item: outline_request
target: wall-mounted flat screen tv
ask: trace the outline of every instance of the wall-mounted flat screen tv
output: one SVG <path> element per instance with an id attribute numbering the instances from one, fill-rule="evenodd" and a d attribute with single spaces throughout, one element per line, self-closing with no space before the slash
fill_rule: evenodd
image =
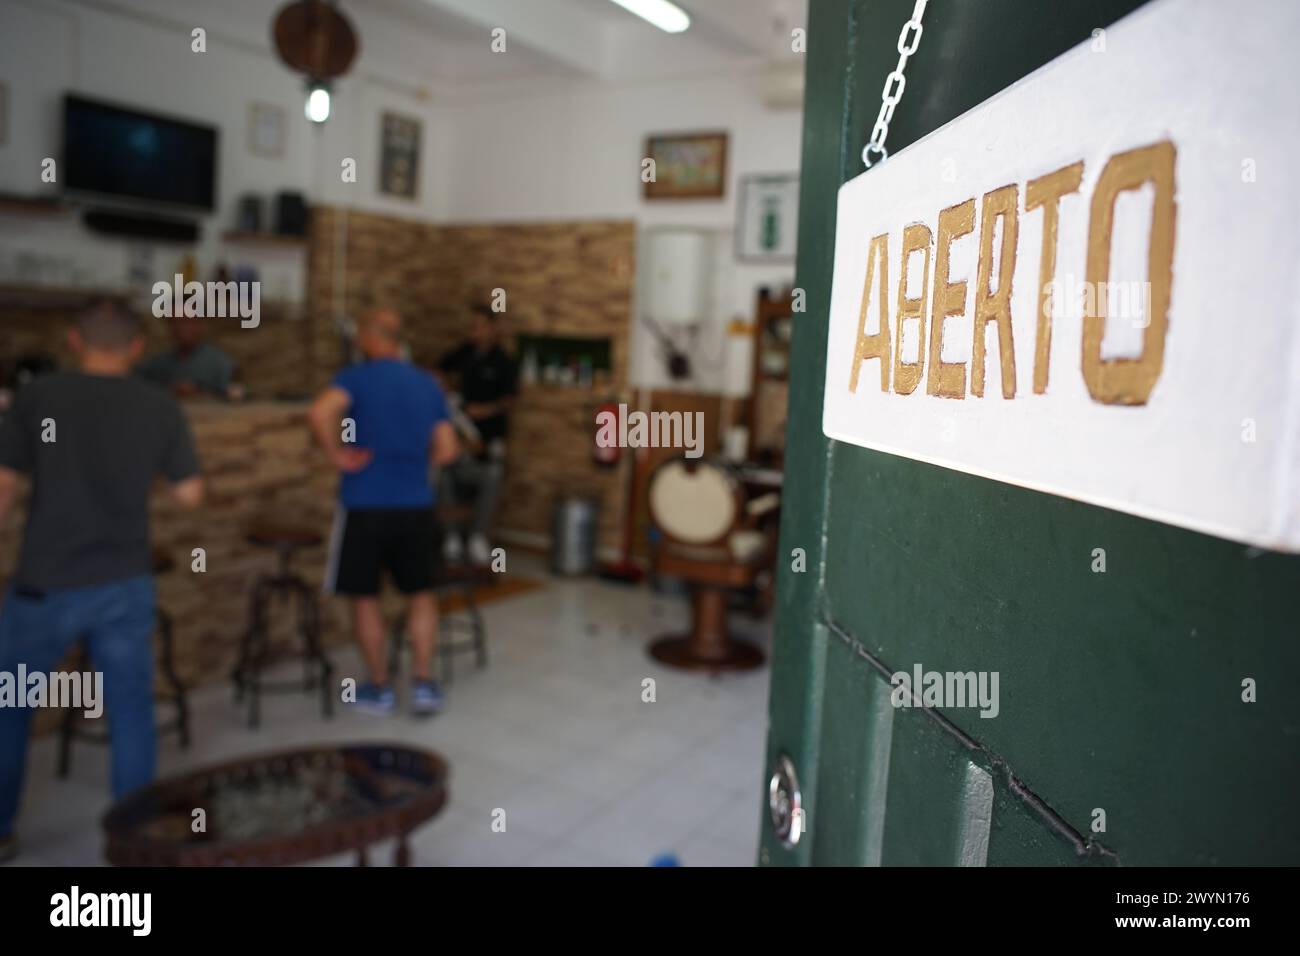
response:
<path id="1" fill-rule="evenodd" d="M 215 202 L 217 129 L 68 94 L 64 103 L 64 142 L 63 179 L 66 191 L 160 202 L 212 210 Z"/>

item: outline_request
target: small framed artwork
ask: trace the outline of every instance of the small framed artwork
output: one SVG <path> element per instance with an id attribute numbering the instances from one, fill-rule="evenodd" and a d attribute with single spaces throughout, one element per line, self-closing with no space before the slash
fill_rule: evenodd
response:
<path id="1" fill-rule="evenodd" d="M 402 198 L 414 199 L 417 193 L 421 136 L 421 124 L 419 120 L 393 113 L 383 113 L 381 121 L 380 182 L 379 187 L 381 193 Z"/>
<path id="2" fill-rule="evenodd" d="M 272 105 L 263 103 L 252 103 L 249 112 L 249 148 L 253 155 L 269 158 L 280 158 L 284 156 L 287 131 L 287 118 L 285 109 Z"/>
<path id="3" fill-rule="evenodd" d="M 794 261 L 797 241 L 799 178 L 797 173 L 745 176 L 741 178 L 737 228 L 736 252 L 738 259 L 752 261 Z"/>
<path id="4" fill-rule="evenodd" d="M 0 82 L 0 146 L 6 145 L 7 141 L 8 99 L 8 89 L 6 84 Z"/>
<path id="5" fill-rule="evenodd" d="M 726 192 L 728 136 L 725 132 L 699 133 L 651 135 L 646 140 L 644 158 L 653 160 L 654 179 L 644 183 L 644 199 L 722 199 Z"/>

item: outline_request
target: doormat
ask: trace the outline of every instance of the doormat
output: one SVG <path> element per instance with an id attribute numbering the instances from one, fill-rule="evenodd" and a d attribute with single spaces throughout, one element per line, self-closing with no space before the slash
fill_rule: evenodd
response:
<path id="1" fill-rule="evenodd" d="M 491 584 L 474 586 L 473 591 L 474 600 L 478 607 L 540 589 L 546 585 L 545 579 L 510 574 Z M 445 613 L 455 613 L 465 610 L 467 606 L 466 596 L 463 590 L 458 590 L 439 596 L 439 611 Z"/>

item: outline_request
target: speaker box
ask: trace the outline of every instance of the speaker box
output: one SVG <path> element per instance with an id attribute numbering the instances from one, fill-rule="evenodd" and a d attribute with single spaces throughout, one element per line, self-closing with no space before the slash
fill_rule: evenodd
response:
<path id="1" fill-rule="evenodd" d="M 307 205 L 302 193 L 283 191 L 276 194 L 276 232 L 281 235 L 294 236 L 304 236 L 307 230 Z"/>
<path id="2" fill-rule="evenodd" d="M 99 233 L 172 242 L 193 243 L 199 238 L 199 227 L 196 221 L 177 219 L 105 209 L 92 209 L 85 212 L 84 221 L 87 228 Z"/>
<path id="3" fill-rule="evenodd" d="M 261 197 L 250 194 L 239 198 L 237 228 L 240 233 L 255 234 L 262 231 L 263 215 L 263 201 Z"/>

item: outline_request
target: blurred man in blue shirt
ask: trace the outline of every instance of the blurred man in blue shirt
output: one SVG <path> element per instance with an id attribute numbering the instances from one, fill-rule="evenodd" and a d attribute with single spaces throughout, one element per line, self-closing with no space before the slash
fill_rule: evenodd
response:
<path id="1" fill-rule="evenodd" d="M 370 713 L 391 714 L 396 708 L 396 695 L 388 680 L 384 625 L 379 600 L 381 577 L 386 569 L 398 590 L 407 596 L 407 626 L 415 660 L 411 704 L 415 714 L 432 714 L 442 707 L 442 693 L 430 672 L 438 624 L 436 598 L 433 592 L 437 534 L 429 464 L 444 465 L 458 456 L 457 442 L 442 390 L 431 375 L 401 358 L 401 317 L 389 308 L 367 312 L 358 323 L 356 343 L 367 360 L 342 370 L 315 401 L 308 416 L 315 438 L 341 473 L 340 504 L 327 572 L 327 589 L 351 597 L 354 628 L 371 679 L 357 691 L 357 706 Z"/>

